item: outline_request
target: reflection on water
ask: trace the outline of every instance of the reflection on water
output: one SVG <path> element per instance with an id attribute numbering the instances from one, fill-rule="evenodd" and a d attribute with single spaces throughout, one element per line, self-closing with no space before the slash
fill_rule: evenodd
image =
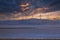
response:
<path id="1" fill-rule="evenodd" d="M 44 27 L 43 26 L 37 26 L 35 28 L 33 27 L 32 29 L 31 27 L 26 27 L 26 28 L 24 27 L 22 29 L 16 28 L 15 29 L 14 28 L 13 29 L 10 28 L 10 29 L 7 28 L 7 29 L 0 29 L 0 38 L 14 38 L 15 39 L 15 38 L 33 38 L 36 39 L 36 38 L 60 38 L 60 31 L 59 30 L 60 30 L 60 28 L 57 28 L 57 25 L 55 25 L 55 27 L 54 27 L 51 25 L 51 27 L 49 27 L 47 26 L 45 27 L 45 24 Z M 58 27 L 60 27 L 58 26 Z M 33 26 L 33 25 L 32 25 Z M 20 27 L 21 28 L 21 27 Z M 30 29 L 29 29 L 30 28 Z"/>

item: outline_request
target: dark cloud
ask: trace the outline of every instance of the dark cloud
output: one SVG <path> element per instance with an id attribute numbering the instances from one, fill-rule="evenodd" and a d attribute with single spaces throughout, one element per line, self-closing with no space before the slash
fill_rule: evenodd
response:
<path id="1" fill-rule="evenodd" d="M 5 13 L 3 14 L 7 13 L 10 13 L 15 11 L 19 11 L 20 10 L 19 7 L 16 3 L 16 0 L 15 2 L 11 0 L 0 0 L 0 13 Z"/>
<path id="2" fill-rule="evenodd" d="M 30 9 L 27 11 L 30 11 L 31 13 L 30 8 L 32 11 L 33 8 L 37 8 L 48 7 L 49 9 L 44 12 L 47 12 L 56 11 L 60 10 L 60 0 L 0 0 L 0 15 L 1 13 L 6 14 L 10 14 L 16 12 L 14 11 L 21 12 L 22 11 L 20 6 L 18 5 L 21 5 L 23 2 L 24 4 L 28 2 L 29 4 L 30 2 L 30 7 L 29 5 Z"/>
<path id="3" fill-rule="evenodd" d="M 49 8 L 50 7 L 48 11 L 47 9 L 47 12 L 58 11 L 60 10 L 60 0 L 53 0 L 53 2 L 49 4 Z"/>

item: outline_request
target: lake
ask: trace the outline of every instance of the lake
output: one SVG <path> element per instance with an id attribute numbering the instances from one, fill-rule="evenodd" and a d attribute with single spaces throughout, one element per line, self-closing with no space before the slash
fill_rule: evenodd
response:
<path id="1" fill-rule="evenodd" d="M 59 39 L 60 37 L 60 25 L 0 25 L 0 38 L 5 38 L 18 39 L 23 39 L 21 38 L 26 39 L 47 39 L 51 38 L 52 39 Z"/>

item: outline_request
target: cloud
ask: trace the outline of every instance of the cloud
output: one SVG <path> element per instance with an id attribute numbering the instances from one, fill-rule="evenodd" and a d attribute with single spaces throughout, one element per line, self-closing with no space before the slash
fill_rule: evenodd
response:
<path id="1" fill-rule="evenodd" d="M 37 13 L 33 15 L 23 16 L 19 16 L 22 14 L 18 14 L 17 16 L 17 14 L 13 16 L 9 17 L 7 17 L 3 15 L 0 17 L 4 17 L 2 18 L 0 18 L 0 20 L 22 20 L 34 18 L 39 19 L 44 19 L 55 20 L 55 19 L 60 20 L 60 11 L 57 11 L 53 12 L 41 13 L 37 12 Z"/>
<path id="2" fill-rule="evenodd" d="M 21 12 L 22 11 L 20 5 L 23 3 L 24 4 L 28 2 L 29 4 L 30 2 L 30 6 L 29 7 L 34 5 L 34 8 L 40 7 L 38 8 L 43 7 L 49 7 L 50 9 L 46 11 L 55 11 L 60 10 L 60 0 L 33 0 L 35 1 L 29 0 L 30 1 L 24 0 L 2 0 L 4 1 L 0 0 L 0 15 L 2 11 L 3 14 L 11 14 L 11 12 L 18 11 L 16 12 Z M 5 13 L 6 12 L 8 13 Z"/>
<path id="3" fill-rule="evenodd" d="M 30 1 L 26 0 L 0 0 L 0 20 L 2 18 L 8 20 L 9 17 L 11 19 L 17 18 L 19 19 L 19 17 L 27 16 L 25 17 L 29 16 L 31 19 L 31 16 L 36 14 L 39 13 L 40 14 L 41 13 L 45 13 L 43 14 L 52 12 L 60 11 L 60 0 L 28 0 Z M 22 8 L 22 6 L 23 6 L 23 7 Z M 52 14 L 53 14 L 54 13 L 52 13 Z M 60 13 L 59 12 L 59 14 L 60 14 Z M 2 15 L 4 16 L 1 16 Z M 16 20 L 17 19 L 15 19 L 15 20 Z"/>

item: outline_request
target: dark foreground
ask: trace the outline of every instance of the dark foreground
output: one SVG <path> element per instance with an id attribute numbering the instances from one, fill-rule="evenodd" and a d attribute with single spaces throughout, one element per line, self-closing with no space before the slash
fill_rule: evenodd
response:
<path id="1" fill-rule="evenodd" d="M 0 39 L 1 40 L 60 40 L 60 39 Z"/>

